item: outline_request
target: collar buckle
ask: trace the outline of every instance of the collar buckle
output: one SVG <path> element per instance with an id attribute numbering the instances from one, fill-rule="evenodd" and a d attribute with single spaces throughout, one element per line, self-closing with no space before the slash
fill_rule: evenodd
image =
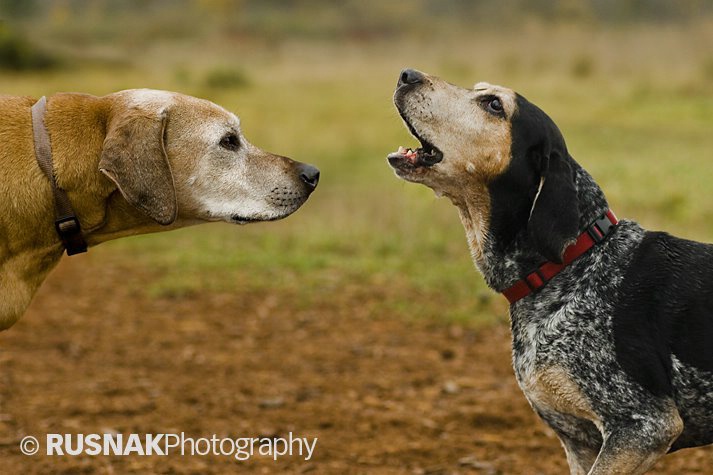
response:
<path id="1" fill-rule="evenodd" d="M 76 216 L 67 216 L 58 218 L 55 221 L 55 228 L 66 250 L 68 256 L 82 253 L 87 251 L 87 246 L 82 236 L 80 222 Z"/>
<path id="2" fill-rule="evenodd" d="M 60 218 L 55 221 L 55 228 L 60 237 L 64 238 L 77 233 L 81 231 L 80 224 L 78 220 L 75 216 L 66 217 Z"/>
<path id="3" fill-rule="evenodd" d="M 593 222 L 586 230 L 589 235 L 593 240 L 597 244 L 604 240 L 614 226 L 612 222 L 609 218 L 607 214 L 605 214 Z"/>

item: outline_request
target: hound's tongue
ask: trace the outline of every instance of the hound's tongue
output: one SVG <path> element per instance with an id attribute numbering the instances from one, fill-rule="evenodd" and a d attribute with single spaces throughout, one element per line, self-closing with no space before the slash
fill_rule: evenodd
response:
<path id="1" fill-rule="evenodd" d="M 389 158 L 397 158 L 401 157 L 406 159 L 413 164 L 416 164 L 417 159 L 419 154 L 415 151 L 409 148 L 404 148 L 403 146 L 399 146 L 399 150 L 388 155 Z"/>

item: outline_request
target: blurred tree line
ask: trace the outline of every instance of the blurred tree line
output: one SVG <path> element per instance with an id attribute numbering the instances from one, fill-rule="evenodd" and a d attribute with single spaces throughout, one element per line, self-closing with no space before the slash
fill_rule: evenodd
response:
<path id="1" fill-rule="evenodd" d="M 182 12 L 188 17 L 198 12 L 218 14 L 234 14 L 241 17 L 257 19 L 265 15 L 287 13 L 311 13 L 321 17 L 321 12 L 328 11 L 363 24 L 374 22 L 385 15 L 393 21 L 392 28 L 408 27 L 398 18 L 420 16 L 426 19 L 433 15 L 450 18 L 454 21 L 482 24 L 494 21 L 510 21 L 533 16 L 545 19 L 580 19 L 613 22 L 657 21 L 665 22 L 686 20 L 713 13 L 713 2 L 709 0 L 419 0 L 397 1 L 359 0 L 114 0 L 0 0 L 0 14 L 5 19 L 26 19 L 62 15 L 63 11 L 73 15 L 102 14 L 109 19 L 112 14 L 132 14 L 138 17 L 148 13 L 171 10 Z"/>
<path id="2" fill-rule="evenodd" d="M 410 35 L 436 34 L 455 29 L 502 29 L 515 28 L 524 22 L 623 25 L 635 23 L 683 23 L 712 17 L 713 0 L 419 0 L 401 1 L 359 0 L 25 0 L 0 0 L 0 68 L 19 70 L 45 68 L 61 65 L 61 48 L 78 50 L 89 45 L 106 44 L 136 50 L 148 41 L 215 35 L 258 38 L 273 41 L 298 38 L 323 39 L 343 38 L 365 40 Z"/>

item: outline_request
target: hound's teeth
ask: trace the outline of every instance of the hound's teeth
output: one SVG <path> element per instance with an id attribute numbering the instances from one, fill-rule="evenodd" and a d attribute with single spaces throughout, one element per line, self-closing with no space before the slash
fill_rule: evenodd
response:
<path id="1" fill-rule="evenodd" d="M 404 147 L 403 146 L 399 146 L 397 153 L 404 153 L 405 151 Z"/>

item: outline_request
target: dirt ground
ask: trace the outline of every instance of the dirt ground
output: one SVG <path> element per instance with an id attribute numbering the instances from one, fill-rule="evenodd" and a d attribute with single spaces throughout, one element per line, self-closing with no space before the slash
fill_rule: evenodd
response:
<path id="1" fill-rule="evenodd" d="M 0 474 L 49 473 L 182 473 L 449 474 L 454 473 L 567 474 L 564 453 L 554 435 L 535 417 L 516 384 L 510 366 L 509 329 L 503 325 L 478 331 L 460 326 L 390 318 L 378 302 L 389 297 L 388 290 L 355 287 L 325 292 L 321 302 L 308 308 L 299 304 L 300 295 L 244 292 L 151 299 L 139 290 L 156 275 L 128 264 L 106 263 L 101 254 L 89 254 L 64 260 L 41 289 L 27 314 L 10 331 L 0 334 Z M 222 456 L 23 456 L 18 443 L 27 434 L 43 439 L 46 433 L 159 433 L 184 431 L 190 437 L 235 437 L 296 435 L 319 438 L 312 461 L 306 462 L 295 455 L 277 461 L 261 456 L 244 463 Z M 713 474 L 713 449 L 683 450 L 660 461 L 653 474 Z"/>

